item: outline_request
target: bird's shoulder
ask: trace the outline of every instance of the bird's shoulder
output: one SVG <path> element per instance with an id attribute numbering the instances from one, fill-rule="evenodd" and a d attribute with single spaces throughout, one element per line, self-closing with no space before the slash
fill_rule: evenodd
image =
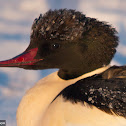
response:
<path id="1" fill-rule="evenodd" d="M 84 101 L 88 103 L 91 107 L 93 105 L 102 110 L 110 114 L 112 114 L 114 113 L 120 116 L 122 116 L 126 118 L 126 66 L 114 66 L 112 67 L 100 74 L 89 77 L 78 81 L 74 84 L 69 86 L 63 90 L 63 91 L 59 94 L 63 96 L 65 100 L 69 100 L 70 101 L 73 103 L 84 102 Z"/>

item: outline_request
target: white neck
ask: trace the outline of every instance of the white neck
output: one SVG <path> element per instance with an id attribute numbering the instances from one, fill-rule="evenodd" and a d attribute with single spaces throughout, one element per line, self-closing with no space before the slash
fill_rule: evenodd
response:
<path id="1" fill-rule="evenodd" d="M 105 66 L 107 67 L 103 67 L 91 72 L 85 74 L 77 78 L 69 80 L 64 80 L 60 78 L 59 77 L 57 74 L 59 72 L 55 72 L 44 78 L 39 81 L 38 82 L 37 84 L 30 89 L 22 99 L 17 111 L 17 126 L 40 126 L 40 122 L 42 121 L 44 114 L 48 108 L 51 103 L 55 98 L 62 90 L 68 86 L 73 84 L 79 80 L 86 78 L 93 75 L 102 73 L 104 71 L 110 67 L 111 66 Z"/>

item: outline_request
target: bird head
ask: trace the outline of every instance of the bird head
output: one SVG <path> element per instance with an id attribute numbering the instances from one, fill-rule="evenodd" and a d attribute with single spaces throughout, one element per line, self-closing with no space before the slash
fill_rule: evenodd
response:
<path id="1" fill-rule="evenodd" d="M 114 55 L 116 51 L 116 48 L 118 44 L 118 39 L 116 30 L 106 23 L 105 22 L 101 22 L 96 19 L 87 17 L 80 12 L 73 10 L 62 9 L 58 10 L 50 10 L 42 16 L 41 14 L 37 19 L 34 20 L 31 30 L 30 43 L 27 49 L 21 54 L 11 59 L 4 61 L 0 61 L 0 67 L 18 67 L 26 69 L 40 69 L 59 68 L 59 76 L 64 79 L 69 79 L 74 78 L 88 72 L 109 64 Z"/>

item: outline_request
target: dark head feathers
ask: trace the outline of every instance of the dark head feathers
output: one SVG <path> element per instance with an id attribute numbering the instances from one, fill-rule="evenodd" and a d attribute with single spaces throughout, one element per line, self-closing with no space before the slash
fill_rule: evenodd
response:
<path id="1" fill-rule="evenodd" d="M 43 15 L 38 16 L 40 17 L 36 19 L 35 20 L 32 26 L 32 30 L 31 39 L 34 40 L 43 39 L 49 41 L 53 40 L 62 41 L 66 41 L 73 42 L 71 41 L 78 42 L 83 42 L 85 46 L 87 46 L 88 51 L 87 49 L 88 59 L 90 56 L 90 59 L 96 61 L 96 64 L 106 65 L 111 62 L 110 61 L 114 55 L 116 51 L 116 48 L 118 44 L 118 39 L 116 30 L 106 23 L 105 22 L 101 22 L 93 18 L 86 17 L 85 15 L 80 12 L 74 10 L 61 9 L 57 10 L 53 10 L 55 11 L 50 10 L 42 16 Z M 96 67 L 98 66 L 94 66 L 94 68 Z M 97 62 L 96 60 L 97 57 Z M 91 65 L 93 64 L 88 64 Z"/>

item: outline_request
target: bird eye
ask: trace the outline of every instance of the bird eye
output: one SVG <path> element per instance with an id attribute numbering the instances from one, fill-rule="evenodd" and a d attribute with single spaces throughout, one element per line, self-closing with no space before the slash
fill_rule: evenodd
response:
<path id="1" fill-rule="evenodd" d="M 60 47 L 61 46 L 57 43 L 53 43 L 55 44 L 52 44 L 51 48 L 54 49 L 56 49 Z"/>

